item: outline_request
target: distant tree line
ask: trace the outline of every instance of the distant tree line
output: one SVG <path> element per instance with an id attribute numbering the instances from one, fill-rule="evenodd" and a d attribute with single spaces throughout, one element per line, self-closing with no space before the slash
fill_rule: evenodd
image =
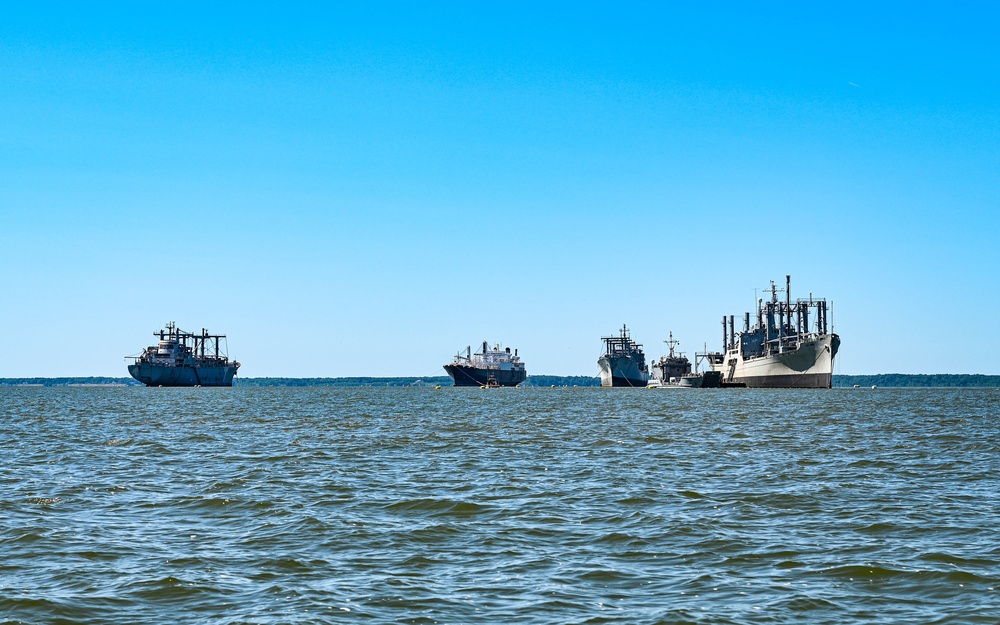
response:
<path id="1" fill-rule="evenodd" d="M 433 376 L 431 377 L 351 377 L 329 378 L 278 378 L 274 377 L 238 378 L 233 383 L 239 386 L 271 386 L 302 387 L 321 386 L 344 387 L 369 387 L 438 386 L 453 386 L 453 380 L 447 376 Z M 528 377 L 522 386 L 600 386 L 600 379 L 596 377 L 582 376 L 565 376 L 533 375 Z"/>
<path id="2" fill-rule="evenodd" d="M 124 378 L 108 377 L 58 377 L 52 378 L 36 377 L 34 378 L 0 378 L 0 386 L 21 386 L 25 385 L 42 386 L 94 385 L 119 385 L 136 386 L 141 384 L 131 377 Z"/>
<path id="3" fill-rule="evenodd" d="M 553 386 L 576 386 L 583 387 L 600 386 L 600 378 L 588 376 L 564 376 L 542 375 L 529 375 L 522 386 L 548 387 Z"/>
<path id="4" fill-rule="evenodd" d="M 1000 376 L 994 375 L 968 374 L 876 374 L 872 375 L 833 375 L 833 387 L 873 386 L 888 387 L 966 387 L 970 388 L 983 387 L 1000 387 Z"/>
<path id="5" fill-rule="evenodd" d="M 406 386 L 451 385 L 453 380 L 447 376 L 434 376 L 430 377 L 375 377 L 299 378 L 263 377 L 251 378 L 234 378 L 234 386 L 240 386 L 267 387 L 271 386 L 290 387 L 402 387 Z"/>

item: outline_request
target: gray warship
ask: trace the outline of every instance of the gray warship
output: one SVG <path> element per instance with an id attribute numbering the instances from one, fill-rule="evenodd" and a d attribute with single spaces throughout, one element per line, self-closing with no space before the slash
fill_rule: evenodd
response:
<path id="1" fill-rule="evenodd" d="M 669 348 L 669 353 L 658 360 L 653 362 L 652 367 L 653 372 L 648 384 L 649 388 L 699 388 L 718 387 L 721 375 L 713 371 L 700 372 L 692 372 L 692 362 L 681 352 L 676 352 L 675 347 L 681 343 L 674 339 L 670 331 L 669 340 L 665 341 Z"/>
<path id="2" fill-rule="evenodd" d="M 769 302 L 758 298 L 755 324 L 751 327 L 750 313 L 744 313 L 743 332 L 736 333 L 734 315 L 723 319 L 723 351 L 704 354 L 714 371 L 721 373 L 723 386 L 739 386 L 765 388 L 831 388 L 834 360 L 838 352 L 841 341 L 838 335 L 830 331 L 827 300 L 818 298 L 798 299 L 793 302 L 790 295 L 790 276 L 786 275 L 785 295 L 784 302 L 778 299 L 778 289 L 772 280 L 770 287 L 771 297 Z"/>
<path id="3" fill-rule="evenodd" d="M 455 386 L 514 387 L 526 380 L 526 365 L 521 361 L 515 348 L 513 355 L 509 347 L 503 348 L 498 344 L 489 350 L 487 342 L 483 340 L 482 351 L 475 354 L 471 354 L 471 346 L 467 346 L 465 355 L 457 354 L 452 362 L 443 367 L 452 378 Z"/>
<path id="4" fill-rule="evenodd" d="M 226 339 L 226 335 L 209 334 L 206 329 L 202 329 L 201 334 L 189 333 L 178 328 L 174 322 L 169 322 L 164 329 L 152 334 L 159 337 L 158 344 L 147 347 L 140 356 L 129 356 L 135 361 L 128 366 L 129 375 L 147 386 L 182 387 L 207 386 L 231 386 L 240 363 L 229 360 L 228 356 L 220 352 L 220 340 Z"/>
<path id="5" fill-rule="evenodd" d="M 605 387 L 646 387 L 649 380 L 649 372 L 641 345 L 631 340 L 627 328 L 624 324 L 619 336 L 601 337 L 605 345 L 605 353 L 599 358 L 598 363 L 600 369 L 601 385 Z"/>

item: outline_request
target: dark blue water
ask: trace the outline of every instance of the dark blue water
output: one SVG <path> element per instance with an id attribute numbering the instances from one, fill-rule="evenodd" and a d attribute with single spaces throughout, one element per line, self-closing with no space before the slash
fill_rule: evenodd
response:
<path id="1" fill-rule="evenodd" d="M 1000 407 L 998 390 L 833 389 L 828 391 L 565 389 L 299 389 L 242 387 L 231 389 L 62 388 L 0 388 L 0 623 L 611 623 L 997 623 L 1000 619 Z"/>

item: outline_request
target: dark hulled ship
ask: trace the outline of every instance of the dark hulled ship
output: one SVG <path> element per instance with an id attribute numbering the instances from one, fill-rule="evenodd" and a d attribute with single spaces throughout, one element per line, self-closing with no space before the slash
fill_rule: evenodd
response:
<path id="1" fill-rule="evenodd" d="M 204 328 L 200 334 L 185 332 L 177 327 L 173 322 L 169 322 L 164 329 L 153 333 L 160 338 L 157 344 L 146 348 L 141 355 L 132 357 L 135 363 L 128 365 L 128 371 L 133 378 L 148 386 L 178 386 L 182 387 L 205 386 L 231 386 L 240 363 L 231 360 L 220 349 L 220 340 L 225 340 L 226 336 L 209 334 Z"/>
<path id="2" fill-rule="evenodd" d="M 504 348 L 497 344 L 489 350 L 487 342 L 483 340 L 481 352 L 471 354 L 471 346 L 467 346 L 465 355 L 457 354 L 452 362 L 443 367 L 452 378 L 455 386 L 478 386 L 495 387 L 500 386 L 509 387 L 516 386 L 526 379 L 526 366 L 520 359 L 515 348 L 512 355 L 510 347 Z"/>
<path id="3" fill-rule="evenodd" d="M 600 369 L 601 385 L 605 387 L 646 387 L 649 377 L 649 372 L 641 345 L 631 340 L 627 328 L 624 324 L 619 336 L 602 337 L 605 347 L 605 353 L 599 358 L 598 362 Z"/>

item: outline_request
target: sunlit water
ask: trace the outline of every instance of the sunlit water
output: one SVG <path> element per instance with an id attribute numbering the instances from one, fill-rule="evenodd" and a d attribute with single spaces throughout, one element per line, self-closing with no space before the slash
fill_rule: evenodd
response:
<path id="1" fill-rule="evenodd" d="M 146 389 L 134 388 L 0 388 L 0 623 L 395 623 L 995 623 L 1000 621 L 1000 437 L 1000 391 L 932 389 L 736 390 L 321 388 Z"/>

